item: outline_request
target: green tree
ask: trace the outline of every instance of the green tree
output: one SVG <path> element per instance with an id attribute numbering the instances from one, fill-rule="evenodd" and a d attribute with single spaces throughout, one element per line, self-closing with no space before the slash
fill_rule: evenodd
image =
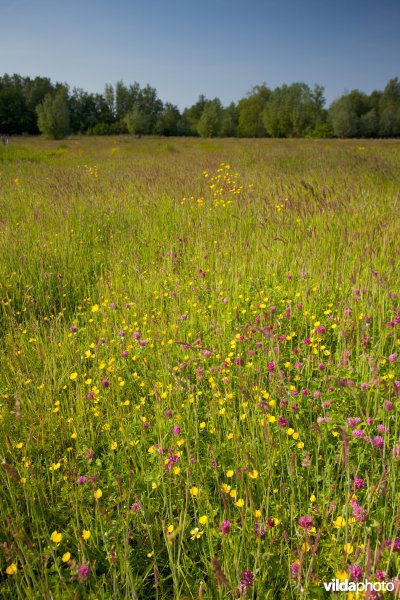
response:
<path id="1" fill-rule="evenodd" d="M 68 106 L 68 96 L 66 88 L 61 88 L 53 95 L 47 94 L 42 103 L 37 106 L 38 124 L 38 128 L 43 135 L 49 139 L 61 139 L 67 136 L 70 131 L 70 118 Z"/>
<path id="2" fill-rule="evenodd" d="M 245 98 L 241 99 L 238 104 L 238 125 L 237 132 L 239 136 L 246 137 L 265 137 L 267 134 L 263 121 L 263 112 L 265 107 L 271 96 L 271 90 L 264 84 L 254 87 Z"/>
<path id="3" fill-rule="evenodd" d="M 272 93 L 270 100 L 267 102 L 263 112 L 263 121 L 267 132 L 274 137 L 303 137 L 312 133 L 324 120 L 324 112 L 323 107 L 324 103 L 323 90 L 322 86 L 316 86 L 313 92 L 305 83 L 294 83 L 289 86 L 284 85 L 275 89 Z"/>
<path id="4" fill-rule="evenodd" d="M 214 100 L 208 101 L 197 124 L 197 131 L 201 137 L 217 137 L 220 133 L 223 114 L 223 108 L 219 99 L 215 98 Z"/>
<path id="5" fill-rule="evenodd" d="M 129 134 L 136 135 L 140 138 L 142 135 L 150 133 L 151 122 L 148 114 L 141 110 L 137 107 L 134 107 L 130 112 L 125 115 L 124 120 L 126 124 Z"/>
<path id="6" fill-rule="evenodd" d="M 400 80 L 396 78 L 389 81 L 382 93 L 380 100 L 379 134 L 384 137 L 396 137 L 400 136 Z"/>
<path id="7" fill-rule="evenodd" d="M 172 104 L 166 103 L 162 111 L 158 114 L 156 122 L 154 128 L 154 132 L 159 135 L 168 136 L 174 136 L 178 134 L 179 130 L 179 125 L 181 117 L 180 113 L 178 108 Z"/>

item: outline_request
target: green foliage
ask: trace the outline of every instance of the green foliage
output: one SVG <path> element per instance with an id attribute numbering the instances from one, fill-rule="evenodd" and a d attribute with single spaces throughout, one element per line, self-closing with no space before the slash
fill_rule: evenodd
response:
<path id="1" fill-rule="evenodd" d="M 263 85 L 254 87 L 249 93 L 246 98 L 241 99 L 238 104 L 238 111 L 239 115 L 237 135 L 244 137 L 263 137 L 267 135 L 264 124 L 262 115 L 266 105 L 270 100 L 272 92 L 271 92 L 264 83 Z"/>
<path id="2" fill-rule="evenodd" d="M 215 98 L 213 101 L 207 101 L 197 125 L 197 131 L 201 137 L 216 137 L 220 134 L 223 115 L 223 108 L 219 99 Z"/>
<path id="3" fill-rule="evenodd" d="M 67 136 L 70 131 L 70 118 L 68 106 L 68 99 L 66 89 L 59 89 L 54 96 L 48 94 L 42 103 L 38 105 L 37 109 L 38 121 L 38 126 L 41 133 L 48 139 L 61 139 Z"/>
<path id="4" fill-rule="evenodd" d="M 142 110 L 135 106 L 130 112 L 125 115 L 124 119 L 129 133 L 141 137 L 142 135 L 150 133 L 151 121 L 151 117 Z"/>

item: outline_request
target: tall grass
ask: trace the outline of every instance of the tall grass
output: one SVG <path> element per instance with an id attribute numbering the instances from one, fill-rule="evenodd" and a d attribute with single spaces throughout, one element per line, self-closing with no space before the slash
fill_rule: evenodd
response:
<path id="1" fill-rule="evenodd" d="M 400 513 L 398 470 L 400 455 L 399 408 L 399 174 L 399 142 L 231 140 L 137 140 L 122 138 L 70 139 L 63 143 L 18 139 L 0 153 L 0 280 L 1 284 L 0 467 L 0 593 L 9 598 L 323 598 L 330 579 L 384 581 L 399 587 Z"/>

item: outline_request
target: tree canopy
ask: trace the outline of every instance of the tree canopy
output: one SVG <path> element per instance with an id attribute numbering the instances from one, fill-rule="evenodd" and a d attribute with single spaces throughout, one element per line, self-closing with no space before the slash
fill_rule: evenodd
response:
<path id="1" fill-rule="evenodd" d="M 118 80 L 115 85 L 106 83 L 103 94 L 91 93 L 79 88 L 70 89 L 67 84 L 53 83 L 46 77 L 33 78 L 4 74 L 0 79 L 0 133 L 11 135 L 43 133 L 46 137 L 60 138 L 72 133 L 104 135 L 126 133 L 137 135 L 224 137 L 332 137 L 347 138 L 400 137 L 400 78 L 392 78 L 382 91 L 377 90 L 368 95 L 356 89 L 346 92 L 326 109 L 323 86 L 316 85 L 312 89 L 302 81 L 270 89 L 265 83 L 253 87 L 244 98 L 225 107 L 219 98 L 208 99 L 203 95 L 191 106 L 180 111 L 176 105 L 160 100 L 156 89 L 148 84 L 142 88 L 138 82 L 128 85 Z"/>

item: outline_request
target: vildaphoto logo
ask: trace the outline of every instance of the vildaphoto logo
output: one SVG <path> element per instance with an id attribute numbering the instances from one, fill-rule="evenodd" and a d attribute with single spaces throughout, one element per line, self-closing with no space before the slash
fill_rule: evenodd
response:
<path id="1" fill-rule="evenodd" d="M 371 582 L 367 580 L 356 582 L 346 579 L 342 581 L 338 579 L 332 579 L 330 582 L 323 582 L 325 590 L 331 592 L 337 592 L 342 591 L 347 592 L 364 592 L 368 591 L 383 592 L 390 592 L 394 591 L 394 582 Z"/>

